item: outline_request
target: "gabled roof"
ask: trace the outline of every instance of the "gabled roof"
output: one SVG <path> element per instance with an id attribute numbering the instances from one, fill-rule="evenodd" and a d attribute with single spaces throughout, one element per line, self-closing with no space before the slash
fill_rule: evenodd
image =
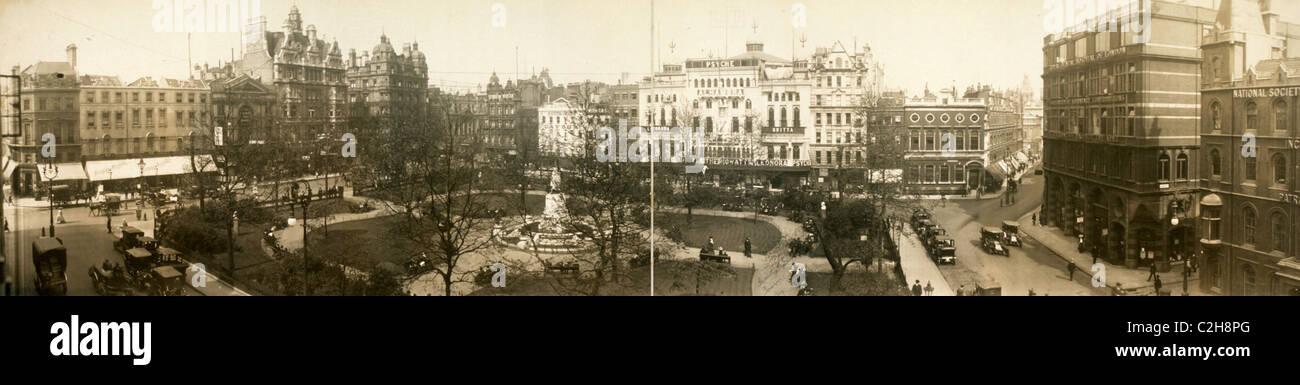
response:
<path id="1" fill-rule="evenodd" d="M 93 87 L 119 87 L 123 85 L 117 76 L 103 75 L 85 75 L 80 77 L 80 84 L 84 87 L 88 86 Z"/>

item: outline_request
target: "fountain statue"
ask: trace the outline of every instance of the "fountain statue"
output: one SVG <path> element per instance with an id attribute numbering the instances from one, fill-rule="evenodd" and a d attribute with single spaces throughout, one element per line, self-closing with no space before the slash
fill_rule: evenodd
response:
<path id="1" fill-rule="evenodd" d="M 593 230 L 591 226 L 570 219 L 566 207 L 566 198 L 561 188 L 561 177 L 559 168 L 552 170 L 551 181 L 545 199 L 541 220 L 535 220 L 525 216 L 523 223 L 504 230 L 494 230 L 494 237 L 500 245 L 516 249 L 549 254 L 559 254 L 592 249 L 594 245 L 589 237 L 584 239 L 584 233 L 588 237 Z"/>
<path id="2" fill-rule="evenodd" d="M 539 231 L 550 233 L 563 233 L 565 229 L 563 222 L 568 216 L 565 206 L 565 197 L 560 189 L 561 179 L 558 167 L 552 171 L 551 180 L 547 195 L 545 197 L 545 203 L 542 217 L 542 221 L 539 227 Z"/>

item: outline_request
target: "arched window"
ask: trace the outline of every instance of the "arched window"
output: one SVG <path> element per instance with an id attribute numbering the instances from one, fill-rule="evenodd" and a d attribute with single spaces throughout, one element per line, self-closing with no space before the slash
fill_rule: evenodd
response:
<path id="1" fill-rule="evenodd" d="M 1286 218 L 1281 212 L 1274 212 L 1271 217 L 1273 248 L 1284 253 L 1289 252 L 1289 232 L 1287 228 L 1288 226 Z"/>
<path id="2" fill-rule="evenodd" d="M 745 108 L 748 109 L 752 109 L 752 101 L 747 99 L 745 102 Z"/>
<path id="3" fill-rule="evenodd" d="M 794 108 L 793 111 L 793 126 L 796 127 L 801 127 L 800 122 L 800 109 L 798 108 Z"/>
<path id="4" fill-rule="evenodd" d="M 768 120 L 767 124 L 768 128 L 775 127 L 775 112 L 774 107 L 769 106 L 768 115 Z"/>
<path id="5" fill-rule="evenodd" d="M 1275 119 L 1274 131 L 1284 131 L 1288 129 L 1287 108 L 1287 102 L 1279 100 L 1273 104 Z"/>
<path id="6" fill-rule="evenodd" d="M 1247 102 L 1245 109 L 1247 117 L 1246 124 L 1246 130 L 1256 130 L 1258 127 L 1258 114 L 1256 102 Z"/>
<path id="7" fill-rule="evenodd" d="M 1219 152 L 1217 149 L 1212 149 L 1210 153 L 1210 162 L 1212 174 L 1214 176 L 1221 176 L 1221 160 Z"/>
<path id="8" fill-rule="evenodd" d="M 699 107 L 699 100 L 695 100 L 692 102 L 693 108 L 698 109 Z"/>
<path id="9" fill-rule="evenodd" d="M 1170 157 L 1166 154 L 1161 154 L 1159 158 L 1158 165 L 1158 179 L 1162 180 L 1166 180 L 1170 179 Z"/>
<path id="10" fill-rule="evenodd" d="M 709 133 L 713 132 L 713 118 L 711 117 L 706 117 L 706 121 L 705 132 Z"/>
<path id="11" fill-rule="evenodd" d="M 1257 161 L 1257 157 L 1245 157 L 1243 165 L 1243 175 L 1244 179 L 1251 181 L 1256 181 Z"/>
<path id="12" fill-rule="evenodd" d="M 1185 154 L 1179 154 L 1176 159 L 1176 175 L 1177 179 L 1188 179 L 1189 173 L 1188 156 Z"/>
<path id="13" fill-rule="evenodd" d="M 1242 292 L 1237 294 L 1244 295 L 1254 295 L 1257 280 L 1254 267 L 1250 264 L 1242 264 L 1241 271 Z"/>
<path id="14" fill-rule="evenodd" d="M 1214 103 L 1210 105 L 1210 121 L 1214 121 L 1214 130 L 1218 131 L 1223 129 L 1223 118 L 1221 114 L 1223 108 L 1218 103 L 1218 101 L 1214 101 Z"/>
<path id="15" fill-rule="evenodd" d="M 1272 160 L 1273 176 L 1273 183 L 1280 186 L 1285 186 L 1287 181 L 1287 164 L 1285 156 L 1280 153 L 1274 155 Z"/>
<path id="16" fill-rule="evenodd" d="M 783 106 L 781 110 L 780 117 L 780 127 L 789 127 L 788 125 L 787 112 L 787 108 Z"/>
<path id="17" fill-rule="evenodd" d="M 738 132 L 740 129 L 740 125 L 738 117 L 733 116 L 731 120 L 731 127 L 730 127 L 725 131 L 730 132 Z"/>
<path id="18" fill-rule="evenodd" d="M 1243 242 L 1247 244 L 1256 244 L 1255 232 L 1257 221 L 1256 211 L 1251 207 L 1246 207 L 1243 211 L 1242 223 L 1243 229 Z"/>

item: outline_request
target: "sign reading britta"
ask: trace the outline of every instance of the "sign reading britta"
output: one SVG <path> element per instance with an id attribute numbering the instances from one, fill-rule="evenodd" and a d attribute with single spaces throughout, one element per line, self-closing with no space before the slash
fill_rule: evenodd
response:
<path id="1" fill-rule="evenodd" d="M 1275 97 L 1300 96 L 1300 86 L 1290 86 L 1286 87 L 1274 87 L 1264 88 L 1238 89 L 1233 91 L 1233 98 L 1264 98 Z"/>

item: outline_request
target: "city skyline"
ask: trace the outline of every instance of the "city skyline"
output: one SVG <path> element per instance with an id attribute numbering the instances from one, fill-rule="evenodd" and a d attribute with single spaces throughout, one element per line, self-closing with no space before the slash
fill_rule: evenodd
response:
<path id="1" fill-rule="evenodd" d="M 817 47 L 868 45 L 884 67 L 886 87 L 918 94 L 928 84 L 933 91 L 956 84 L 959 88 L 980 83 L 1002 88 L 1018 87 L 1025 76 L 1040 77 L 1040 42 L 1045 33 L 1040 23 L 1008 23 L 995 20 L 1042 20 L 1043 10 L 1033 2 L 1007 0 L 1007 7 L 989 7 L 987 2 L 946 1 L 900 4 L 887 2 L 809 1 L 805 2 L 655 1 L 655 67 L 692 58 L 723 57 L 742 53 L 746 41 L 755 38 L 765 44 L 765 51 L 777 56 L 807 58 Z M 390 1 L 383 7 L 364 8 L 338 1 L 261 1 L 260 7 L 271 31 L 279 30 L 291 4 L 300 8 L 305 24 L 316 25 L 323 39 L 338 40 L 342 50 L 369 51 L 384 33 L 397 44 L 419 42 L 429 58 L 430 85 L 449 90 L 470 90 L 484 86 L 494 71 L 504 80 L 516 78 L 515 47 L 518 47 L 518 78 L 527 78 L 547 67 L 557 83 L 591 80 L 616 83 L 625 72 L 633 83 L 649 74 L 651 66 L 650 2 L 509 1 L 473 3 Z M 0 52 L 0 63 L 25 67 L 39 61 L 63 61 L 63 47 L 78 44 L 80 74 L 117 75 L 129 81 L 143 76 L 185 78 L 187 65 L 218 65 L 240 55 L 238 32 L 200 32 L 190 34 L 188 58 L 186 32 L 154 32 L 153 19 L 157 13 L 150 0 L 129 1 L 105 10 L 83 0 L 61 1 L 6 1 L 0 12 L 9 39 Z M 793 30 L 791 12 L 795 3 L 805 5 L 807 28 Z M 505 4 L 505 27 L 493 27 L 493 4 Z M 600 23 L 583 23 L 580 14 L 622 15 Z M 922 31 L 911 20 L 919 19 L 934 21 Z M 1007 42 L 1003 44 L 973 44 L 969 41 Z"/>

